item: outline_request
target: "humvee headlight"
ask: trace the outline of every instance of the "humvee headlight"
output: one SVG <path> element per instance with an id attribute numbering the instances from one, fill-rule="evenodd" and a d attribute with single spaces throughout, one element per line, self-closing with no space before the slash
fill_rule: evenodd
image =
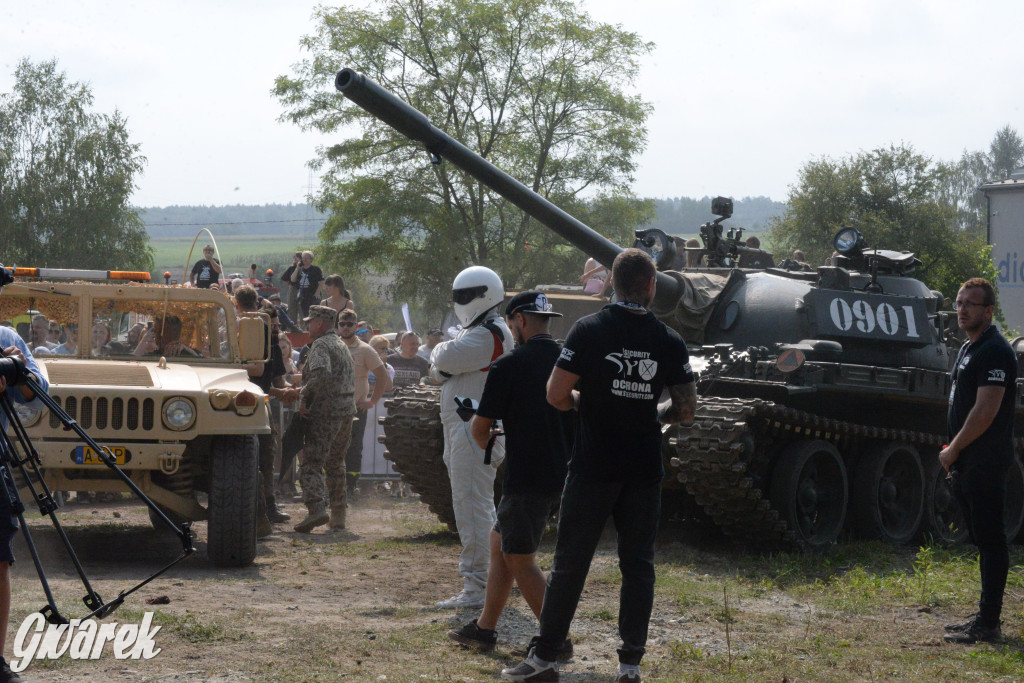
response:
<path id="1" fill-rule="evenodd" d="M 18 403 L 14 403 L 15 411 L 23 426 L 27 428 L 32 426 L 38 422 L 43 413 L 43 409 L 35 410 L 23 404 Z"/>
<path id="2" fill-rule="evenodd" d="M 248 391 L 243 390 L 236 395 L 234 399 L 234 406 L 237 414 L 244 416 L 252 415 L 255 411 L 257 404 L 256 395 Z"/>
<path id="3" fill-rule="evenodd" d="M 164 424 L 170 429 L 179 431 L 188 429 L 194 424 L 196 413 L 192 402 L 184 398 L 179 397 L 170 399 L 164 403 L 163 414 Z"/>

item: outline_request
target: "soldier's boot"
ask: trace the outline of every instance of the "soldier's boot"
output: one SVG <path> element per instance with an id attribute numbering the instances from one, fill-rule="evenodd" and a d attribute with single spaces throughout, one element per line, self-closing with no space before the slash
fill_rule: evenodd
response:
<path id="1" fill-rule="evenodd" d="M 273 533 L 273 527 L 268 517 L 266 501 L 262 497 L 258 497 L 257 506 L 257 538 L 263 538 Z"/>
<path id="2" fill-rule="evenodd" d="M 290 515 L 281 511 L 278 507 L 276 501 L 276 497 L 273 495 L 268 495 L 265 500 L 267 515 L 270 522 L 275 523 L 281 523 L 289 521 L 291 519 Z"/>
<path id="3" fill-rule="evenodd" d="M 332 507 L 330 513 L 330 518 L 329 527 L 332 529 L 342 530 L 346 528 L 346 508 L 344 507 Z"/>
<path id="4" fill-rule="evenodd" d="M 330 516 L 323 507 L 316 509 L 310 509 L 306 517 L 294 527 L 295 531 L 301 533 L 310 533 L 314 528 L 330 523 Z"/>

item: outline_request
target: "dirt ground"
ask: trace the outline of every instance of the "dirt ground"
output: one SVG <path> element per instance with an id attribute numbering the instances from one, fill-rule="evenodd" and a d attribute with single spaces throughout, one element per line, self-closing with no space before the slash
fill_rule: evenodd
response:
<path id="1" fill-rule="evenodd" d="M 242 569 L 217 569 L 205 558 L 205 524 L 196 524 L 198 553 L 135 594 L 106 621 L 138 623 L 147 610 L 162 627 L 154 639 L 162 651 L 150 661 L 117 661 L 108 647 L 98 661 L 35 661 L 25 674 L 30 681 L 448 681 L 496 681 L 499 670 L 518 661 L 511 651 L 528 643 L 537 623 L 522 598 L 515 593 L 499 624 L 499 645 L 493 654 L 472 653 L 446 639 L 446 631 L 478 615 L 437 610 L 433 603 L 452 595 L 462 586 L 456 570 L 459 544 L 414 497 L 402 499 L 375 492 L 360 497 L 349 511 L 349 531 L 296 534 L 287 523 L 262 542 L 255 565 Z M 706 680 L 733 679 L 734 658 L 749 656 L 743 680 L 866 680 L 905 665 L 908 655 L 939 662 L 917 665 L 896 678 L 918 680 L 938 671 L 938 679 L 961 679 L 961 653 L 937 645 L 938 623 L 955 613 L 904 605 L 852 619 L 849 613 L 825 609 L 771 587 L 722 595 L 737 567 L 735 553 L 697 550 L 688 531 L 664 526 L 659 543 L 659 577 L 644 680 Z M 60 515 L 95 589 L 107 599 L 155 571 L 179 551 L 176 538 L 152 530 L 144 506 L 127 502 L 90 505 L 67 504 Z M 619 576 L 611 536 L 601 542 L 572 631 L 576 646 L 575 660 L 563 669 L 562 681 L 614 681 Z M 30 520 L 60 610 L 71 618 L 82 614 L 84 591 L 47 520 Z M 7 655 L 20 621 L 44 605 L 44 597 L 23 541 L 17 543 L 12 616 Z M 843 650 L 852 644 L 878 650 L 869 661 Z M 554 540 L 546 537 L 539 556 L 542 567 L 548 569 Z M 302 506 L 291 501 L 283 507 L 296 521 L 302 517 Z M 170 604 L 149 607 L 144 599 L 167 595 Z M 1013 609 L 1020 613 L 1021 595 L 1011 595 Z M 900 561 L 913 561 L 912 549 Z"/>

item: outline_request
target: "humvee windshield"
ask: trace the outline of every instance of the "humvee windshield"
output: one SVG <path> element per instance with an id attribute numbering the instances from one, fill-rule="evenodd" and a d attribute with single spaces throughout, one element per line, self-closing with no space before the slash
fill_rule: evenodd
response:
<path id="1" fill-rule="evenodd" d="M 97 359 L 138 360 L 164 357 L 170 362 L 221 361 L 231 359 L 231 349 L 228 340 L 226 307 L 231 301 L 224 296 L 224 302 L 142 298 L 104 298 L 97 296 L 82 298 L 57 291 L 35 291 L 26 295 L 8 286 L 0 297 L 0 323 L 15 328 L 36 356 L 63 356 Z M 78 308 L 92 305 L 86 315 L 80 315 Z"/>

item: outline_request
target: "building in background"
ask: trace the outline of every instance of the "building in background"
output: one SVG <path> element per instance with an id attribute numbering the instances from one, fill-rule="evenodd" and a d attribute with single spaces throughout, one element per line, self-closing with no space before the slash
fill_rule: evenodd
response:
<path id="1" fill-rule="evenodd" d="M 984 185 L 980 189 L 985 194 L 987 205 L 987 238 L 992 247 L 992 258 L 998 270 L 997 286 L 1000 306 L 1010 332 L 1024 333 L 1024 167 L 1013 172 L 1009 178 Z"/>

